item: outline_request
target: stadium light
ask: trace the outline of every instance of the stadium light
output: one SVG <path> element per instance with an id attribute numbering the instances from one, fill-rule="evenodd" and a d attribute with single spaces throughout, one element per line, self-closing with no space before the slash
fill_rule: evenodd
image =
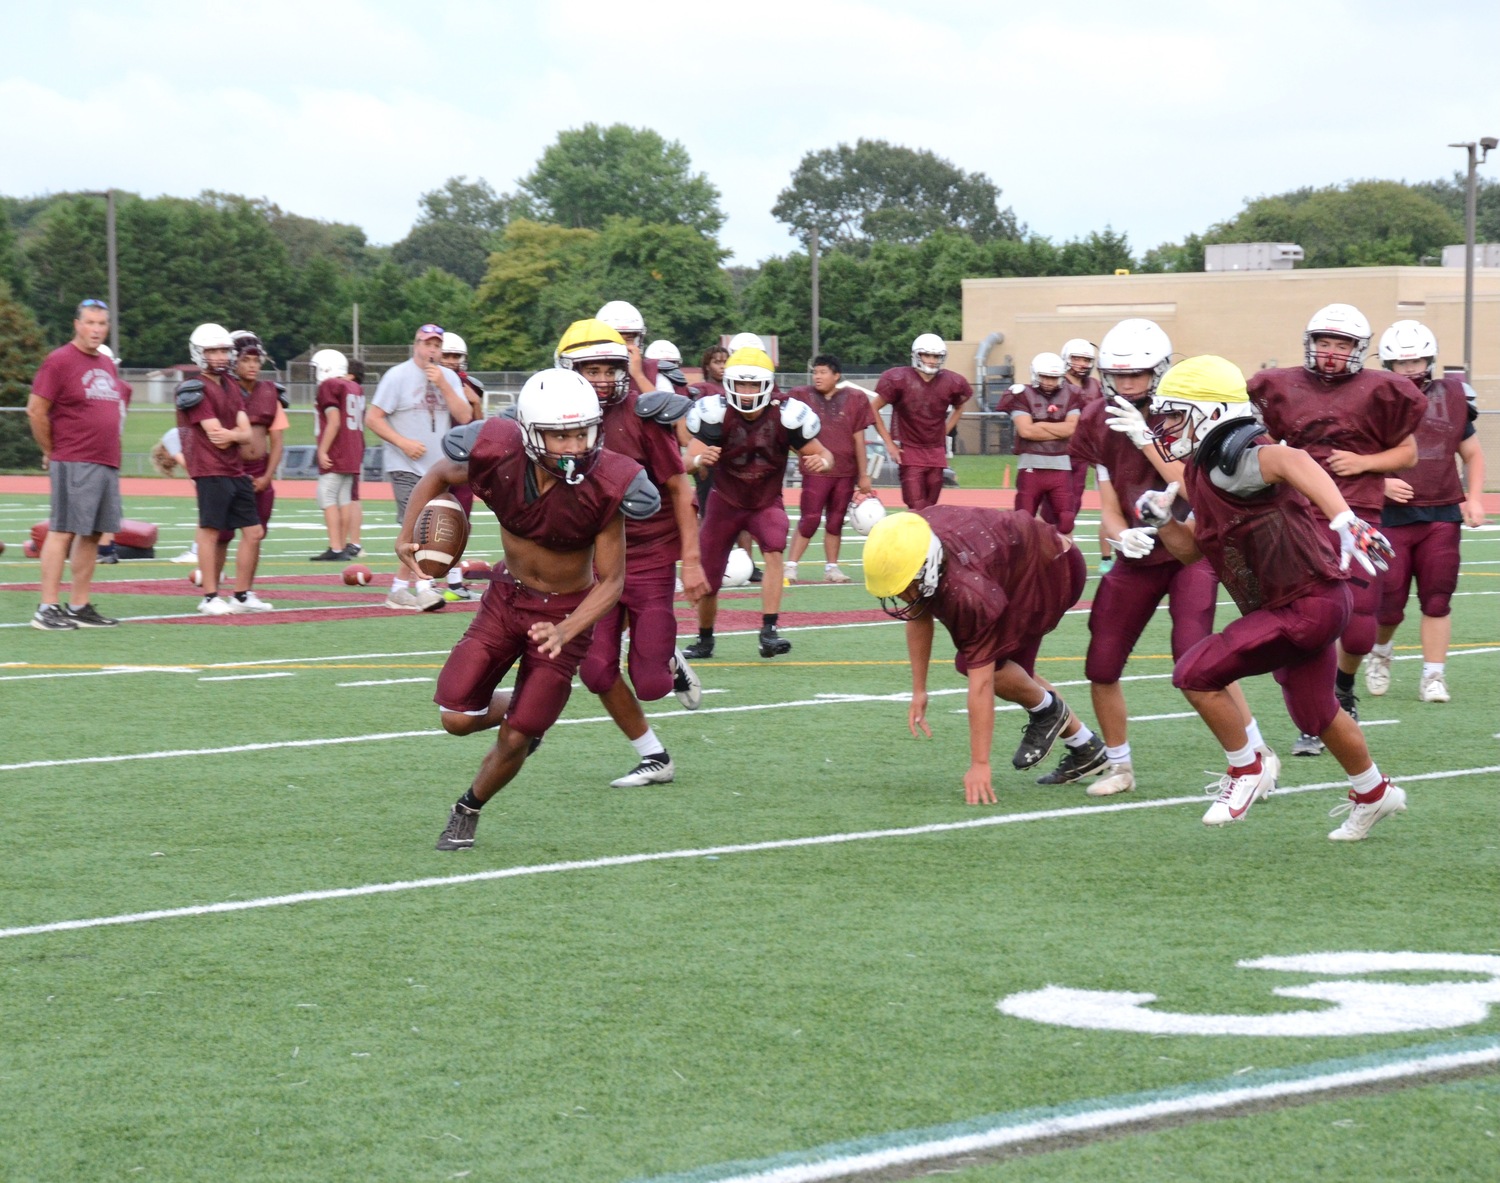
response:
<path id="1" fill-rule="evenodd" d="M 1466 380 L 1473 382 L 1472 357 L 1473 296 L 1474 292 L 1474 259 L 1476 231 L 1477 187 L 1476 171 L 1478 164 L 1484 163 L 1490 150 L 1500 146 L 1500 140 L 1492 136 L 1482 138 L 1477 142 L 1449 143 L 1450 147 L 1464 148 L 1467 152 L 1466 230 L 1465 249 L 1464 346 L 1464 371 Z"/>

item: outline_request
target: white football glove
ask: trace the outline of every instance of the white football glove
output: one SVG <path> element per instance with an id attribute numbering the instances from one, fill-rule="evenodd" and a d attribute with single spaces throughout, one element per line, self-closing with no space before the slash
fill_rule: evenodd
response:
<path id="1" fill-rule="evenodd" d="M 1125 558 L 1134 560 L 1143 558 L 1153 551 L 1157 534 L 1157 527 L 1134 527 L 1123 530 L 1118 538 L 1112 538 L 1108 540 Z"/>
<path id="2" fill-rule="evenodd" d="M 1110 429 L 1125 434 L 1136 447 L 1141 448 L 1151 442 L 1151 434 L 1143 415 L 1130 401 L 1119 395 L 1115 395 L 1107 406 L 1105 422 Z"/>
<path id="3" fill-rule="evenodd" d="M 1340 546 L 1340 571 L 1348 570 L 1351 558 L 1357 560 L 1367 573 L 1373 576 L 1388 569 L 1394 551 L 1384 535 L 1346 509 L 1330 521 L 1330 528 L 1338 535 Z"/>
<path id="4" fill-rule="evenodd" d="M 1158 527 L 1168 524 L 1172 519 L 1172 507 L 1175 501 L 1179 487 L 1178 482 L 1173 481 L 1164 490 L 1148 490 L 1137 499 L 1135 510 L 1139 519 L 1148 526 Z"/>

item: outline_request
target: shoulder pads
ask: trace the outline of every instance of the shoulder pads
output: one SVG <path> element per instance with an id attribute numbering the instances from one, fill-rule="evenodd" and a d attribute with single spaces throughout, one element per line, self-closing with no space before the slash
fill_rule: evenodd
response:
<path id="1" fill-rule="evenodd" d="M 621 509 L 628 519 L 640 521 L 653 517 L 660 509 L 662 504 L 659 490 L 651 481 L 644 470 L 638 468 L 630 484 L 625 493 Z"/>
<path id="2" fill-rule="evenodd" d="M 1199 450 L 1197 461 L 1204 468 L 1216 467 L 1227 476 L 1235 475 L 1243 455 L 1253 441 L 1266 433 L 1266 427 L 1255 418 L 1231 421 L 1212 431 Z"/>
<path id="3" fill-rule="evenodd" d="M 790 431 L 800 432 L 804 440 L 810 440 L 816 437 L 821 429 L 821 421 L 816 412 L 803 402 L 793 399 L 789 399 L 781 404 L 780 411 L 782 425 Z"/>
<path id="4" fill-rule="evenodd" d="M 658 376 L 667 379 L 674 389 L 681 389 L 687 387 L 687 377 L 680 368 L 674 365 L 659 364 Z"/>
<path id="5" fill-rule="evenodd" d="M 463 464 L 468 462 L 483 425 L 483 421 L 477 421 L 452 428 L 445 434 L 442 444 L 444 453 L 450 460 Z"/>
<path id="6" fill-rule="evenodd" d="M 1462 383 L 1466 401 L 1466 409 L 1467 417 L 1470 422 L 1477 420 L 1479 412 L 1477 400 L 1477 392 L 1467 381 Z"/>
<path id="7" fill-rule="evenodd" d="M 696 435 L 702 430 L 706 429 L 712 432 L 721 426 L 724 420 L 726 405 L 724 398 L 719 395 L 707 395 L 695 401 L 687 411 L 685 422 L 690 432 Z"/>
<path id="8" fill-rule="evenodd" d="M 496 417 L 503 419 L 508 419 L 514 421 L 518 420 L 518 408 L 517 404 L 513 403 L 502 409 Z"/>
<path id="9" fill-rule="evenodd" d="M 202 402 L 205 396 L 205 390 L 203 382 L 197 379 L 192 379 L 180 383 L 175 389 L 175 402 L 178 409 L 183 410 L 189 410 Z"/>
<path id="10" fill-rule="evenodd" d="M 635 412 L 641 418 L 653 420 L 664 425 L 670 425 L 687 414 L 692 405 L 692 400 L 681 394 L 652 390 L 638 396 L 635 405 Z"/>
<path id="11" fill-rule="evenodd" d="M 287 387 L 280 383 L 273 383 L 277 394 L 277 399 L 281 406 L 285 409 L 290 407 L 290 399 Z"/>

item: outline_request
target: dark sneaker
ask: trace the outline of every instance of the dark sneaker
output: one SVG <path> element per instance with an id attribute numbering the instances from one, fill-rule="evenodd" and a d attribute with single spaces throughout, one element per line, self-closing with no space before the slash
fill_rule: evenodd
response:
<path id="1" fill-rule="evenodd" d="M 474 845 L 475 835 L 480 814 L 478 810 L 473 810 L 456 803 L 451 810 L 447 824 L 436 844 L 435 849 L 439 851 L 448 851 L 468 849 Z"/>
<path id="2" fill-rule="evenodd" d="M 1301 733 L 1293 745 L 1291 751 L 1293 757 L 1315 757 L 1321 755 L 1324 750 L 1324 744 L 1319 736 L 1306 733 Z"/>
<path id="3" fill-rule="evenodd" d="M 66 614 L 78 627 L 91 628 L 110 628 L 118 625 L 118 620 L 101 615 L 92 603 L 88 603 L 76 610 L 70 606 L 66 608 Z"/>
<path id="4" fill-rule="evenodd" d="M 109 565 L 118 564 L 120 560 L 117 549 L 112 548 L 106 551 L 101 548 L 98 552 L 96 561 L 101 564 L 105 564 Z"/>
<path id="5" fill-rule="evenodd" d="M 791 651 L 792 645 L 790 641 L 780 637 L 774 626 L 764 626 L 761 630 L 759 636 L 759 653 L 762 658 L 767 658 L 783 655 Z"/>
<path id="6" fill-rule="evenodd" d="M 672 783 L 675 775 L 675 766 L 670 756 L 665 751 L 643 758 L 631 772 L 612 781 L 610 787 L 640 787 L 648 785 Z"/>
<path id="7" fill-rule="evenodd" d="M 358 543 L 350 543 L 345 548 L 344 553 L 347 557 L 352 558 L 357 557 L 363 553 L 364 548 Z"/>
<path id="8" fill-rule="evenodd" d="M 764 574 L 762 569 L 756 565 L 752 565 L 752 571 L 747 582 L 754 584 L 759 584 L 763 582 Z"/>
<path id="9" fill-rule="evenodd" d="M 1097 734 L 1078 748 L 1067 748 L 1059 764 L 1053 771 L 1038 778 L 1036 783 L 1044 785 L 1056 785 L 1072 783 L 1090 775 L 1096 775 L 1105 769 L 1109 762 L 1105 752 L 1105 744 Z"/>
<path id="10" fill-rule="evenodd" d="M 315 556 L 311 556 L 310 561 L 327 562 L 344 561 L 351 556 L 348 554 L 347 549 L 343 551 L 336 551 L 329 548 L 320 554 Z"/>
<path id="11" fill-rule="evenodd" d="M 692 660 L 708 659 L 713 656 L 715 644 L 715 637 L 701 637 L 691 645 L 682 650 L 684 656 Z"/>
<path id="12" fill-rule="evenodd" d="M 1020 745 L 1013 756 L 1013 766 L 1020 771 L 1033 767 L 1048 755 L 1069 718 L 1069 709 L 1058 693 L 1052 692 L 1053 703 L 1044 713 L 1027 712 L 1029 716 Z"/>
<path id="13" fill-rule="evenodd" d="M 1356 723 L 1359 719 L 1358 708 L 1358 697 L 1351 691 L 1342 691 L 1336 689 L 1335 694 L 1338 704 Z"/>
<path id="14" fill-rule="evenodd" d="M 58 605 L 39 605 L 30 622 L 32 627 L 47 631 L 66 631 L 78 629 L 79 624 Z"/>

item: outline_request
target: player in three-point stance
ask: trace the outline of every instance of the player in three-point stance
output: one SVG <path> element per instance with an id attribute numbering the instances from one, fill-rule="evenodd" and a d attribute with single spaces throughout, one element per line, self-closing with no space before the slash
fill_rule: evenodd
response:
<path id="1" fill-rule="evenodd" d="M 971 763 L 963 779 L 967 804 L 995 804 L 990 763 L 996 696 L 1027 710 L 1028 721 L 1012 762 L 1015 769 L 1029 769 L 1044 759 L 1061 735 L 1079 765 L 1103 766 L 1104 745 L 1069 709 L 1058 693 L 1033 673 L 1041 641 L 1080 598 L 1087 579 L 1086 563 L 1071 541 L 1032 515 L 1014 511 L 937 506 L 884 518 L 871 529 L 864 552 L 866 588 L 892 617 L 905 620 L 913 688 L 907 723 L 912 734 L 932 735 L 927 720 L 927 680 L 936 620 L 944 623 L 958 651 L 954 667 L 969 680 L 967 700 Z"/>
<path id="2" fill-rule="evenodd" d="M 424 506 L 456 485 L 468 482 L 499 520 L 506 562 L 495 569 L 476 616 L 444 664 L 434 695 L 445 731 L 459 736 L 498 727 L 497 739 L 465 793 L 452 808 L 436 849 L 457 850 L 472 847 L 481 807 L 513 778 L 566 706 L 574 676 L 589 647 L 593 626 L 619 600 L 625 579 L 625 518 L 649 519 L 661 507 L 658 492 L 637 462 L 601 449 L 599 431 L 602 415 L 596 393 L 580 375 L 554 368 L 532 375 L 518 396 L 516 420 L 497 418 L 451 430 L 443 440 L 443 454 L 414 487 L 395 550 L 405 564 L 415 564 L 414 525 Z M 496 692 L 501 678 L 519 662 L 514 690 Z"/>
<path id="3" fill-rule="evenodd" d="M 1190 563 L 1205 555 L 1243 615 L 1220 632 L 1202 639 L 1175 663 L 1173 678 L 1225 750 L 1229 770 L 1211 787 L 1217 795 L 1202 819 L 1207 826 L 1239 822 L 1273 787 L 1274 775 L 1254 746 L 1229 687 L 1238 679 L 1270 672 L 1280 685 L 1292 721 L 1306 734 L 1319 736 L 1350 777 L 1349 800 L 1332 811 L 1349 815 L 1328 837 L 1340 841 L 1361 841 L 1378 821 L 1405 808 L 1405 793 L 1376 768 L 1358 724 L 1334 695 L 1335 645 L 1348 623 L 1352 602 L 1346 576 L 1352 558 L 1373 577 L 1391 555 L 1389 545 L 1380 533 L 1353 514 L 1331 477 L 1303 450 L 1273 443 L 1251 409 L 1242 372 L 1222 357 L 1190 357 L 1166 373 L 1152 399 L 1150 424 L 1163 456 L 1184 462 L 1183 487 L 1194 516 L 1186 524 L 1171 514 L 1176 487 L 1142 494 L 1136 510 L 1179 561 Z"/>

